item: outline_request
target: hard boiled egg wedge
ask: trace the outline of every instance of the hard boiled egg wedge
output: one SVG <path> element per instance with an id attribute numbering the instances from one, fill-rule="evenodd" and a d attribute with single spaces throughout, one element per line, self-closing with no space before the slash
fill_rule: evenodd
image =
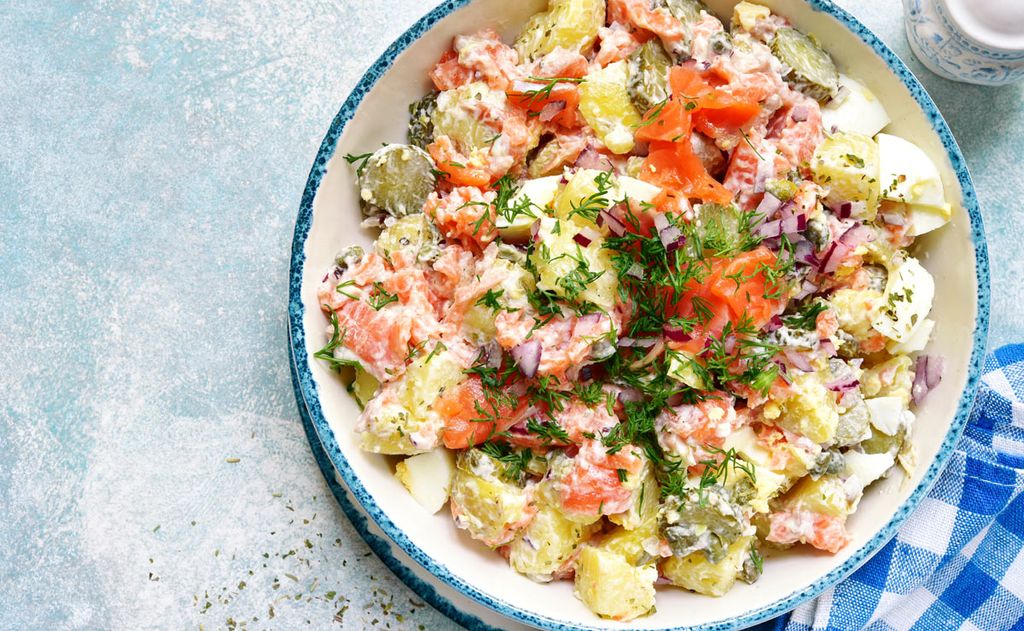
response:
<path id="1" fill-rule="evenodd" d="M 840 90 L 837 96 L 821 109 L 823 128 L 828 131 L 835 129 L 841 131 L 860 134 L 871 137 L 887 126 L 892 121 L 878 98 L 863 84 L 841 73 L 839 79 Z"/>
<path id="2" fill-rule="evenodd" d="M 560 188 L 562 176 L 558 175 L 527 180 L 509 202 L 510 207 L 515 208 L 525 203 L 529 204 L 529 213 L 519 213 L 510 218 L 499 212 L 496 220 L 496 227 L 502 239 L 507 242 L 524 242 L 529 239 L 531 227 L 538 217 L 542 214 L 541 210 L 549 205 L 555 198 Z"/>
<path id="3" fill-rule="evenodd" d="M 395 475 L 419 504 L 432 513 L 439 511 L 448 500 L 455 469 L 453 453 L 446 449 L 438 448 L 433 451 L 409 457 L 397 464 Z"/>
<path id="4" fill-rule="evenodd" d="M 906 204 L 911 221 L 910 236 L 918 236 L 941 227 L 951 219 L 952 207 L 947 203 L 938 168 L 920 147 L 902 138 L 888 134 L 880 133 L 876 137 L 880 155 L 880 182 L 882 199 Z"/>
<path id="5" fill-rule="evenodd" d="M 890 272 L 885 293 L 876 315 L 872 323 L 872 327 L 889 339 L 899 343 L 904 343 L 912 339 L 919 327 L 926 326 L 927 317 L 932 307 L 935 291 L 935 283 L 933 277 L 916 259 L 908 257 L 904 262 Z"/>

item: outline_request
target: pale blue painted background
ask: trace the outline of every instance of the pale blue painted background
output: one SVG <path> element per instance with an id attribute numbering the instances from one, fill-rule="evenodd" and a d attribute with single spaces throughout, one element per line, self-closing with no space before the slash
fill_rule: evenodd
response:
<path id="1" fill-rule="evenodd" d="M 289 0 L 178 2 L 116 0 L 45 3 L 15 0 L 0 8 L 0 531 L 0 629 L 224 628 L 230 618 L 251 628 L 341 628 L 332 618 L 345 606 L 344 627 L 441 629 L 451 624 L 408 592 L 368 551 L 333 503 L 305 443 L 288 379 L 285 312 L 287 262 L 293 222 L 307 171 L 324 132 L 350 87 L 387 44 L 433 4 L 432 0 Z M 1024 101 L 1020 86 L 996 89 L 957 85 L 928 74 L 910 55 L 894 0 L 840 0 L 910 62 L 947 116 L 974 172 L 987 224 L 994 272 L 993 345 L 1024 339 L 1022 232 Z"/>

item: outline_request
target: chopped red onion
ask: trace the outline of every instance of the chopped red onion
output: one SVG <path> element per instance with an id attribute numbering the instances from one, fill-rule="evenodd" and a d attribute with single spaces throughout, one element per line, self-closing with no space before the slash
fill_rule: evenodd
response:
<path id="1" fill-rule="evenodd" d="M 654 226 L 662 243 L 669 252 L 675 251 L 684 245 L 686 241 L 682 231 L 677 227 L 673 225 L 665 214 L 657 214 L 654 218 Z"/>
<path id="2" fill-rule="evenodd" d="M 808 241 L 800 241 L 794 245 L 794 260 L 798 263 L 816 267 L 819 263 L 814 251 L 814 245 Z"/>
<path id="3" fill-rule="evenodd" d="M 768 179 L 775 177 L 776 174 L 774 161 L 768 157 L 765 159 L 759 159 L 755 176 L 755 180 L 751 189 L 753 193 L 760 193 L 765 191 L 766 184 Z"/>
<path id="4" fill-rule="evenodd" d="M 601 236 L 589 227 L 585 227 L 573 237 L 574 241 L 583 247 L 587 247 Z"/>
<path id="5" fill-rule="evenodd" d="M 617 344 L 620 347 L 638 347 L 649 348 L 654 346 L 658 342 L 658 338 L 654 337 L 639 338 L 625 337 L 620 337 Z"/>
<path id="6" fill-rule="evenodd" d="M 917 360 L 914 379 L 912 387 L 912 396 L 915 404 L 920 405 L 930 391 L 940 384 L 945 366 L 944 357 L 936 356 L 920 355 Z"/>
<path id="7" fill-rule="evenodd" d="M 502 348 L 497 342 L 494 341 L 484 346 L 482 350 L 486 365 L 490 368 L 496 369 L 499 368 L 502 362 Z"/>
<path id="8" fill-rule="evenodd" d="M 529 340 L 518 345 L 509 352 L 515 360 L 520 370 L 525 377 L 532 378 L 536 375 L 539 367 L 542 353 L 542 347 L 539 341 L 535 340 Z"/>
<path id="9" fill-rule="evenodd" d="M 833 213 L 840 219 L 847 219 L 856 216 L 863 216 L 866 211 L 866 202 L 862 201 L 845 201 L 835 205 L 830 206 Z"/>
<path id="10" fill-rule="evenodd" d="M 839 240 L 831 244 L 822 258 L 818 268 L 821 273 L 834 273 L 840 266 L 852 249 L 847 245 Z"/>
<path id="11" fill-rule="evenodd" d="M 692 338 L 682 327 L 670 325 L 663 325 L 663 332 L 668 339 L 679 343 L 690 341 Z"/>
<path id="12" fill-rule="evenodd" d="M 755 230 L 756 235 L 765 238 L 772 238 L 781 236 L 783 232 L 782 220 L 774 220 L 765 223 L 758 227 L 756 231 Z"/>
<path id="13" fill-rule="evenodd" d="M 763 218 L 767 218 L 777 212 L 782 207 L 783 202 L 769 192 L 766 192 L 755 211 Z"/>
<path id="14" fill-rule="evenodd" d="M 851 375 L 845 377 L 837 379 L 827 383 L 826 386 L 829 390 L 836 392 L 842 392 L 844 393 L 856 389 L 859 385 L 860 381 Z"/>
<path id="15" fill-rule="evenodd" d="M 776 331 L 784 326 L 784 323 L 780 315 L 775 314 L 769 321 L 765 326 L 765 332 L 771 332 Z"/>
<path id="16" fill-rule="evenodd" d="M 812 282 L 805 279 L 802 285 L 799 293 L 794 296 L 794 300 L 801 300 L 815 293 L 819 288 L 819 286 Z"/>
<path id="17" fill-rule="evenodd" d="M 619 402 L 623 403 L 640 401 L 643 399 L 643 395 L 637 388 L 623 388 L 619 393 L 617 398 Z"/>
<path id="18" fill-rule="evenodd" d="M 898 213 L 882 213 L 878 216 L 887 224 L 897 226 L 903 226 L 907 225 L 908 221 L 905 215 Z"/>
<path id="19" fill-rule="evenodd" d="M 863 243 L 875 240 L 876 236 L 876 232 L 866 225 L 855 225 L 849 229 L 840 237 L 839 241 L 850 248 L 852 250 Z"/>
<path id="20" fill-rule="evenodd" d="M 645 272 L 643 266 L 637 262 L 633 262 L 630 266 L 626 271 L 625 274 L 641 280 L 645 279 Z"/>
<path id="21" fill-rule="evenodd" d="M 728 335 L 725 339 L 723 343 L 723 350 L 727 355 L 731 355 L 735 351 L 737 343 L 737 339 L 735 335 Z"/>
<path id="22" fill-rule="evenodd" d="M 574 166 L 584 169 L 591 169 L 605 171 L 611 171 L 613 167 L 611 160 L 597 151 L 592 146 L 588 146 L 579 156 L 576 161 Z"/>
<path id="23" fill-rule="evenodd" d="M 790 115 L 794 122 L 804 122 L 808 120 L 809 114 L 809 108 L 804 105 L 799 105 L 792 108 Z"/>
<path id="24" fill-rule="evenodd" d="M 671 252 L 677 250 L 685 244 L 685 237 L 679 228 L 673 226 L 659 233 L 659 237 L 662 243 L 668 252 Z"/>
<path id="25" fill-rule="evenodd" d="M 801 213 L 802 214 L 786 214 L 781 221 L 781 226 L 782 232 L 788 235 L 794 235 L 805 229 L 807 224 L 806 215 Z"/>
<path id="26" fill-rule="evenodd" d="M 607 210 L 603 210 L 599 213 L 598 220 L 598 225 L 606 225 L 614 236 L 620 236 L 624 235 L 627 229 L 625 224 L 611 212 Z"/>
<path id="27" fill-rule="evenodd" d="M 783 353 L 789 362 L 797 369 L 804 372 L 813 372 L 814 369 L 810 362 L 809 358 L 804 354 L 789 348 L 783 349 Z"/>
<path id="28" fill-rule="evenodd" d="M 530 232 L 531 240 L 537 242 L 540 240 L 539 233 L 540 225 L 540 221 L 538 220 L 531 224 Z"/>
<path id="29" fill-rule="evenodd" d="M 553 101 L 546 104 L 541 110 L 538 115 L 539 120 L 543 122 L 549 122 L 558 116 L 561 112 L 565 110 L 567 105 L 565 101 Z"/>
<path id="30" fill-rule="evenodd" d="M 829 357 L 835 357 L 837 354 L 837 350 L 833 342 L 830 339 L 820 340 L 820 348 L 825 355 Z"/>

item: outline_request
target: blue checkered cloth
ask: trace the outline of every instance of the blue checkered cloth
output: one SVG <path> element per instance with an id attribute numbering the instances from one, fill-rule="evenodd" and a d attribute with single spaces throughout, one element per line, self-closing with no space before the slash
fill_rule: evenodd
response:
<path id="1" fill-rule="evenodd" d="M 758 628 L 779 631 L 860 630 L 938 631 L 948 629 L 979 629 L 985 631 L 1024 629 L 1024 373 L 1024 344 L 1003 347 L 986 359 L 985 372 L 965 434 L 932 491 L 900 529 L 895 538 L 849 578 L 788 614 Z"/>

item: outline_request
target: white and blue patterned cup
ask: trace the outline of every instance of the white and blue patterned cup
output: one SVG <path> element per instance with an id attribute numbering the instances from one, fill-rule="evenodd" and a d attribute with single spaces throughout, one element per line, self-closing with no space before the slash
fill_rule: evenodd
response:
<path id="1" fill-rule="evenodd" d="M 952 80 L 983 85 L 1004 85 L 1024 79 L 1024 0 L 903 0 L 908 38 L 912 49 L 920 61 L 936 74 Z"/>

